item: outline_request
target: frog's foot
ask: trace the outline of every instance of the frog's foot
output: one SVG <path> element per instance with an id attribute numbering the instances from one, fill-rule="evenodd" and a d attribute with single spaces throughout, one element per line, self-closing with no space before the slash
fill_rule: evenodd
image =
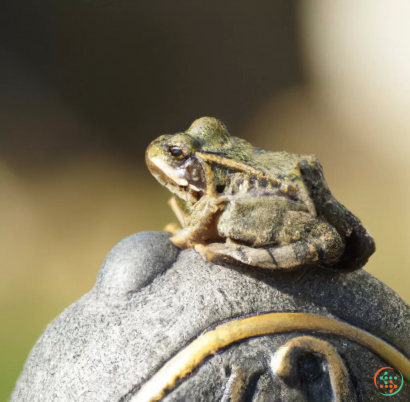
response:
<path id="1" fill-rule="evenodd" d="M 172 234 L 173 235 L 175 235 L 182 230 L 181 226 L 174 222 L 173 222 L 166 225 L 163 230 Z"/>
<path id="2" fill-rule="evenodd" d="M 195 208 L 196 212 L 200 213 L 202 221 L 207 221 L 215 215 L 221 208 L 226 202 L 230 201 L 230 197 L 223 195 L 224 196 L 212 197 L 203 197 L 196 203 Z"/>
<path id="3" fill-rule="evenodd" d="M 186 227 L 171 237 L 171 241 L 178 247 L 183 248 L 181 249 L 194 247 L 195 244 L 204 242 L 211 238 L 217 238 L 218 234 L 214 223 L 213 223 L 215 215 L 218 211 L 223 209 L 225 205 L 224 204 L 228 201 L 228 197 L 222 196 L 222 197 L 207 199 L 201 199 L 195 207 L 195 210 L 190 217 Z"/>
<path id="4" fill-rule="evenodd" d="M 193 239 L 193 235 L 191 230 L 189 229 L 182 229 L 171 237 L 170 239 L 174 245 L 182 249 L 185 249 L 193 247 L 192 241 Z"/>
<path id="5" fill-rule="evenodd" d="M 179 221 L 181 226 L 184 226 L 186 217 L 186 213 L 181 207 L 177 200 L 176 196 L 172 196 L 168 201 L 168 205 L 169 205 Z M 175 231 L 174 235 L 176 233 Z"/>
<path id="6" fill-rule="evenodd" d="M 170 239 L 174 245 L 182 249 L 192 248 L 205 242 L 210 238 L 216 238 L 217 236 L 214 226 L 210 226 L 203 228 L 185 228 L 181 230 L 173 236 Z"/>
<path id="7" fill-rule="evenodd" d="M 273 247 L 265 247 L 255 248 L 232 242 L 222 243 L 213 243 L 206 246 L 202 245 L 196 245 L 195 249 L 205 260 L 216 264 L 233 263 L 240 263 L 267 269 L 292 269 L 304 265 L 336 262 L 345 249 L 340 237 L 334 239 L 335 244 L 323 243 L 323 239 L 317 238 L 310 238 L 290 244 Z"/>

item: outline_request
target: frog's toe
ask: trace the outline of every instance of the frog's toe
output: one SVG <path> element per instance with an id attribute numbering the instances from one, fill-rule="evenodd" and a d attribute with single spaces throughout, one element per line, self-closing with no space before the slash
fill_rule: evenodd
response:
<path id="1" fill-rule="evenodd" d="M 211 246 L 206 246 L 202 244 L 196 244 L 194 247 L 195 251 L 206 261 L 210 262 L 217 263 L 217 260 L 216 255 Z"/>
<path id="2" fill-rule="evenodd" d="M 182 230 L 181 226 L 174 222 L 168 224 L 164 227 L 164 231 L 167 232 L 171 233 L 172 235 L 176 235 L 178 232 Z"/>
<path id="3" fill-rule="evenodd" d="M 218 253 L 217 247 L 213 247 L 220 245 L 218 244 L 212 244 L 208 246 L 206 246 L 202 244 L 196 244 L 194 247 L 195 251 L 205 260 L 211 262 L 215 262 L 215 258 Z"/>
<path id="4" fill-rule="evenodd" d="M 218 205 L 228 202 L 233 198 L 226 195 L 222 195 L 224 196 L 219 196 L 216 200 L 215 202 L 217 206 Z"/>
<path id="5" fill-rule="evenodd" d="M 182 249 L 190 248 L 191 247 L 190 242 L 191 237 L 191 233 L 189 229 L 182 229 L 177 233 L 173 236 L 170 239 L 174 245 Z"/>
<path id="6" fill-rule="evenodd" d="M 203 257 L 204 257 L 205 253 L 206 246 L 205 246 L 202 244 L 196 244 L 194 247 L 195 251 Z"/>

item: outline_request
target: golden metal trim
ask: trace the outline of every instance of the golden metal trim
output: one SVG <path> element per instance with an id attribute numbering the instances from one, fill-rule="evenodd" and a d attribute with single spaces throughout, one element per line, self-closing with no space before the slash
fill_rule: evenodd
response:
<path id="1" fill-rule="evenodd" d="M 307 313 L 269 313 L 230 321 L 219 325 L 213 329 L 201 335 L 172 358 L 142 386 L 138 393 L 131 398 L 131 402 L 151 402 L 158 401 L 164 396 L 166 391 L 173 389 L 177 381 L 185 377 L 198 367 L 206 358 L 234 342 L 252 337 L 297 331 L 314 332 L 343 336 L 369 349 L 401 372 L 406 380 L 410 382 L 410 361 L 396 349 L 381 339 L 363 330 L 333 318 Z"/>

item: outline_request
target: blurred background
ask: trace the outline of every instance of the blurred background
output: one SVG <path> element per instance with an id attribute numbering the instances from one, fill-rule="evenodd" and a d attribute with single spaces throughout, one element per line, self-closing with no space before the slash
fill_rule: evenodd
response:
<path id="1" fill-rule="evenodd" d="M 294 1 L 130 1 L 38 1 L 6 0 L 0 5 L 0 401 L 7 400 L 32 345 L 50 321 L 93 286 L 99 268 L 109 250 L 124 237 L 143 230 L 161 230 L 173 217 L 166 203 L 170 194 L 151 177 L 144 163 L 144 152 L 149 142 L 161 134 L 185 130 L 198 116 L 216 116 L 225 122 L 232 133 L 266 149 L 317 155 L 324 168 L 326 179 L 336 198 L 356 214 L 376 239 L 377 251 L 365 268 L 410 302 L 410 225 L 408 173 L 410 166 L 410 3 L 404 1 L 346 0 L 298 2 Z"/>

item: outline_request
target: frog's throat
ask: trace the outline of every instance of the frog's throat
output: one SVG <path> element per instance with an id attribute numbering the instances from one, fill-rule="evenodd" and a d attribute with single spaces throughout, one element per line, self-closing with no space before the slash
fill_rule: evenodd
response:
<path id="1" fill-rule="evenodd" d="M 159 157 L 153 157 L 151 161 L 153 165 L 155 165 L 157 169 L 156 169 L 158 173 L 162 173 L 163 176 L 172 180 L 177 186 L 184 187 L 188 187 L 188 182 L 184 177 L 184 173 L 183 169 L 175 169 L 170 166 Z"/>
<path id="2" fill-rule="evenodd" d="M 150 162 L 149 168 L 151 172 L 158 181 L 170 191 L 177 196 L 189 204 L 194 205 L 202 196 L 204 192 L 188 182 L 184 176 L 184 169 L 175 169 L 170 166 L 161 160 L 160 158 L 154 157 Z"/>

